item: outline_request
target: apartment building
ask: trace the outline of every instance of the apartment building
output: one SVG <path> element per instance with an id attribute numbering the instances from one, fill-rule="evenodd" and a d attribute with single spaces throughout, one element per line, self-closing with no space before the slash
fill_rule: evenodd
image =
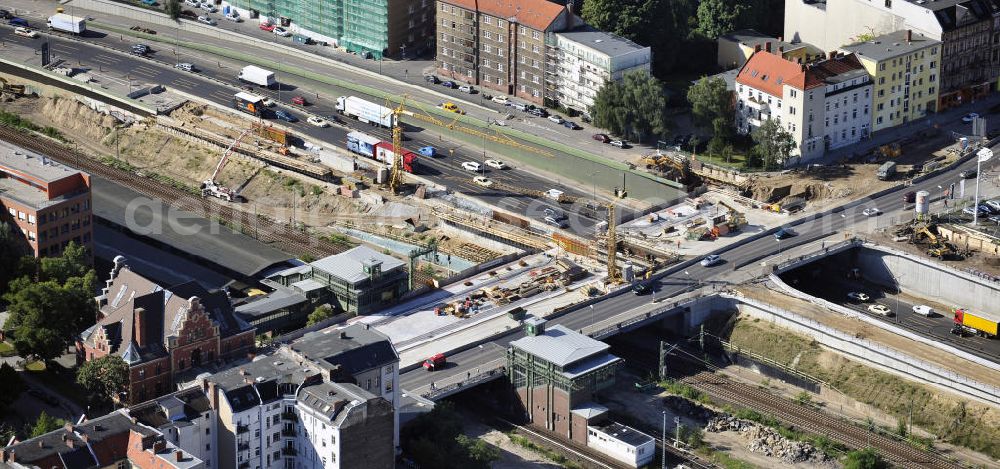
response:
<path id="1" fill-rule="evenodd" d="M 514 95 L 527 101 L 541 105 L 546 97 L 554 91 L 556 80 L 555 65 L 547 63 L 553 55 L 549 48 L 555 45 L 547 43 L 547 33 L 566 30 L 578 24 L 578 20 L 566 6 L 544 0 L 438 0 L 436 5 L 437 73 L 447 79 L 473 84 L 502 93 Z"/>
<path id="2" fill-rule="evenodd" d="M 909 30 L 882 35 L 867 41 L 844 46 L 841 50 L 856 56 L 872 78 L 873 86 L 873 97 L 872 130 L 877 131 L 896 126 L 921 117 L 936 110 L 940 83 L 940 60 L 941 42 Z"/>
<path id="3" fill-rule="evenodd" d="M 0 142 L 0 222 L 7 222 L 16 238 L 20 234 L 19 243 L 24 253 L 38 257 L 59 256 L 68 243 L 73 242 L 84 247 L 92 256 L 93 238 L 90 175 L 5 142 Z"/>
<path id="4" fill-rule="evenodd" d="M 277 2 L 266 0 L 225 0 L 222 8 L 233 7 L 242 17 L 261 22 L 267 22 L 288 28 L 291 32 L 309 37 L 317 41 L 323 41 L 369 58 L 380 59 L 384 57 L 403 58 L 416 56 L 433 47 L 434 19 L 433 0 L 300 0 L 289 2 Z"/>
<path id="5" fill-rule="evenodd" d="M 162 435 L 168 443 L 188 453 L 192 456 L 204 462 L 206 468 L 214 468 L 213 463 L 217 461 L 216 428 L 217 414 L 207 396 L 199 386 L 181 390 L 128 408 L 128 414 L 139 423 L 155 429 Z"/>
<path id="6" fill-rule="evenodd" d="M 124 403 L 135 404 L 172 392 L 178 375 L 203 366 L 246 357 L 253 350 L 255 329 L 235 317 L 229 297 L 224 291 L 208 291 L 194 281 L 165 288 L 129 269 L 124 258 L 119 255 L 106 286 L 96 299 L 99 310 L 97 323 L 81 333 L 77 340 L 77 362 L 81 363 L 111 354 L 119 355 L 129 366 L 129 382 Z"/>
<path id="7" fill-rule="evenodd" d="M 827 59 L 809 64 L 802 64 L 784 59 L 778 54 L 761 51 L 754 54 L 740 70 L 736 79 L 736 125 L 739 132 L 749 135 L 769 119 L 775 119 L 791 134 L 796 144 L 791 156 L 807 161 L 823 155 L 826 150 L 853 144 L 868 136 L 871 131 L 872 84 L 869 75 L 856 56 L 830 53 Z"/>
<path id="8" fill-rule="evenodd" d="M 634 72 L 649 73 L 651 65 L 651 49 L 637 44 L 616 35 L 600 31 L 588 26 L 584 26 L 571 30 L 554 34 L 557 59 L 553 65 L 556 75 L 556 87 L 554 95 L 545 95 L 564 107 L 576 110 L 581 113 L 589 113 L 589 108 L 593 105 L 597 92 L 608 82 L 621 80 L 626 73 Z"/>
<path id="9" fill-rule="evenodd" d="M 762 50 L 775 51 L 786 60 L 808 62 L 825 56 L 825 52 L 812 45 L 802 42 L 795 43 L 785 42 L 782 37 L 774 38 L 752 29 L 745 29 L 736 31 L 720 36 L 717 40 L 717 64 L 721 69 L 728 70 L 741 67 L 755 52 Z"/>
<path id="10" fill-rule="evenodd" d="M 970 102 L 989 93 L 997 85 L 1000 69 L 1000 0 L 788 0 L 785 6 L 785 37 L 795 42 L 801 41 L 813 44 L 825 50 L 834 50 L 870 37 L 908 30 L 921 34 L 930 39 L 941 41 L 937 111 Z"/>

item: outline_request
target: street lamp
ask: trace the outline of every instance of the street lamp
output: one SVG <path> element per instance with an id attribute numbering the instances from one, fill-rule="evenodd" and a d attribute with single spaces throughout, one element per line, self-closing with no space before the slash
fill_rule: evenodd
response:
<path id="1" fill-rule="evenodd" d="M 976 182 L 973 217 L 973 226 L 977 225 L 979 210 L 979 188 L 981 176 L 981 163 L 987 161 L 992 158 L 993 154 L 992 150 L 988 148 L 982 148 L 977 153 L 977 161 Z"/>
<path id="2" fill-rule="evenodd" d="M 595 315 L 595 311 L 594 306 L 593 304 L 589 305 L 589 306 L 591 313 L 591 325 L 593 326 L 596 320 Z"/>

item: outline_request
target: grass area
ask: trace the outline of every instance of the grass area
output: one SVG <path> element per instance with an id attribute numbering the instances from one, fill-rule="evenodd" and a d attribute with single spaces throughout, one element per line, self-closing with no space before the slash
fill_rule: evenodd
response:
<path id="1" fill-rule="evenodd" d="M 140 173 L 146 177 L 172 187 L 200 197 L 201 191 L 185 183 L 168 176 L 163 175 L 143 169 L 138 168 L 125 161 L 120 160 L 109 156 L 104 156 L 99 159 L 105 165 L 121 170 L 135 174 Z"/>
<path id="2" fill-rule="evenodd" d="M 667 380 L 659 383 L 660 387 L 669 393 L 683 397 L 687 399 L 705 404 L 713 404 L 713 402 L 709 396 L 686 384 L 673 380 Z"/>
<path id="3" fill-rule="evenodd" d="M 743 170 L 746 159 L 746 155 L 740 154 L 734 154 L 730 156 L 728 161 L 723 157 L 706 153 L 697 154 L 696 158 L 700 161 L 724 167 Z"/>
<path id="4" fill-rule="evenodd" d="M 757 469 L 758 466 L 731 456 L 725 452 L 713 450 L 707 447 L 704 447 L 698 450 L 698 452 L 709 459 L 714 463 L 726 469 Z"/>
<path id="5" fill-rule="evenodd" d="M 850 397 L 870 405 L 899 419 L 906 419 L 911 409 L 913 423 L 949 443 L 979 451 L 994 458 L 1000 458 L 1000 418 L 1000 411 L 953 395 L 940 393 L 928 387 L 847 359 L 835 353 L 823 350 L 815 341 L 764 322 L 739 318 L 729 340 L 734 344 L 789 366 L 795 363 L 794 368 L 823 380 Z M 928 441 L 912 441 L 916 447 L 927 447 Z"/>
<path id="6" fill-rule="evenodd" d="M 43 127 L 36 124 L 29 120 L 24 118 L 17 114 L 4 111 L 0 111 L 0 124 L 6 125 L 12 127 L 37 132 L 65 143 L 67 140 L 58 129 L 50 126 Z"/>
<path id="7" fill-rule="evenodd" d="M 34 361 L 25 365 L 25 369 L 29 371 L 36 372 L 42 372 L 46 370 L 46 367 L 43 361 Z"/>
<path id="8" fill-rule="evenodd" d="M 15 356 L 17 353 L 15 348 L 10 344 L 6 342 L 0 342 L 0 357 L 8 357 Z"/>
<path id="9" fill-rule="evenodd" d="M 568 469 L 583 469 L 580 465 L 575 462 L 568 459 L 564 456 L 545 447 L 539 446 L 527 438 L 520 435 L 512 431 L 507 433 L 508 438 L 514 443 L 520 446 L 533 451 L 558 464 Z"/>

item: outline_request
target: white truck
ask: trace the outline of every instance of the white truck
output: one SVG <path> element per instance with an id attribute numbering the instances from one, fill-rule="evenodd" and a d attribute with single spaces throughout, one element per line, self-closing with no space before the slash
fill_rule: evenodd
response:
<path id="1" fill-rule="evenodd" d="M 344 115 L 355 118 L 361 122 L 388 128 L 392 128 L 395 124 L 395 117 L 392 109 L 364 100 L 354 96 L 339 96 L 337 100 L 336 110 Z"/>
<path id="2" fill-rule="evenodd" d="M 77 17 L 62 13 L 58 13 L 51 16 L 47 19 L 47 24 L 50 29 L 69 33 L 77 35 L 86 31 L 86 19 L 81 17 Z"/>
<path id="3" fill-rule="evenodd" d="M 250 65 L 243 68 L 239 73 L 238 78 L 240 81 L 250 83 L 269 88 L 274 88 L 277 84 L 274 72 L 256 66 Z"/>

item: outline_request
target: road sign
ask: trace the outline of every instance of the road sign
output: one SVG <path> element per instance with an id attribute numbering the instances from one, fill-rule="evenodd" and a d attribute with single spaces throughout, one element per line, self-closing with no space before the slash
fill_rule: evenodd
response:
<path id="1" fill-rule="evenodd" d="M 977 153 L 979 163 L 985 162 L 991 159 L 993 155 L 993 151 L 988 148 L 981 148 Z"/>

